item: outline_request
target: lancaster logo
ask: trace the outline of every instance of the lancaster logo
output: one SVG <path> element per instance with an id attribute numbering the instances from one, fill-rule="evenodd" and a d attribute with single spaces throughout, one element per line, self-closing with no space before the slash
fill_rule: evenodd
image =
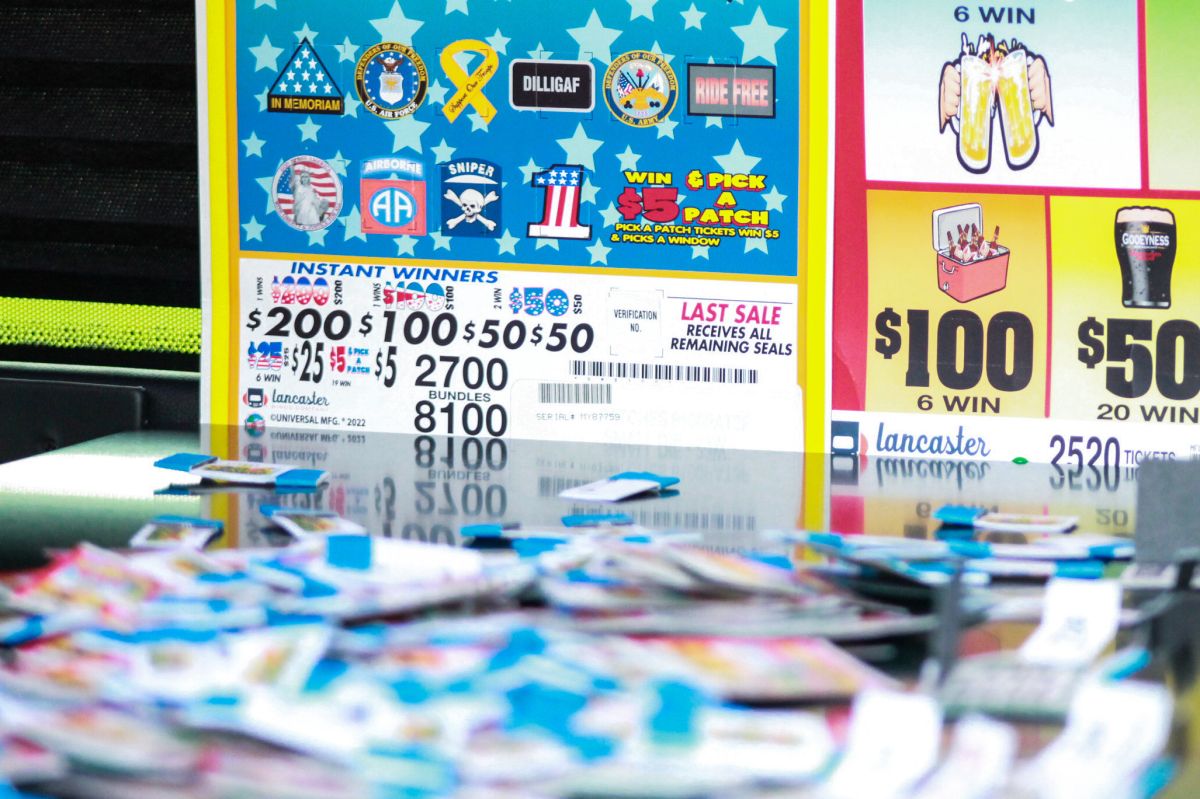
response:
<path id="1" fill-rule="evenodd" d="M 919 434 L 888 432 L 884 423 L 880 422 L 875 445 L 876 452 L 883 454 L 914 455 L 932 455 L 986 457 L 992 452 L 983 436 L 968 436 L 965 432 L 964 427 L 960 425 L 955 434 L 940 435 L 934 434 Z"/>
<path id="2" fill-rule="evenodd" d="M 266 403 L 266 398 L 263 389 L 259 388 L 249 388 L 243 396 L 243 403 L 252 408 L 262 408 Z"/>
<path id="3" fill-rule="evenodd" d="M 308 394 L 294 394 L 273 390 L 270 397 L 270 402 L 280 405 L 323 406 L 329 406 L 329 401 L 327 397 L 317 394 L 315 391 Z"/>

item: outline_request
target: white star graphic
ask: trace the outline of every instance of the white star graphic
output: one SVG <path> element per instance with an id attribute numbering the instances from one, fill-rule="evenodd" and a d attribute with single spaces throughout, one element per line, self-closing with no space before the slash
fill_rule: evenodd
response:
<path id="1" fill-rule="evenodd" d="M 557 239 L 539 238 L 536 241 L 535 251 L 547 247 L 557 251 L 559 248 L 559 243 Z"/>
<path id="2" fill-rule="evenodd" d="M 642 156 L 633 152 L 630 145 L 627 144 L 624 152 L 620 153 L 615 156 L 619 161 L 621 171 L 636 171 L 638 168 L 638 164 Z"/>
<path id="3" fill-rule="evenodd" d="M 401 8 L 398 0 L 394 0 L 391 10 L 387 17 L 370 20 L 371 25 L 379 32 L 382 41 L 388 41 L 411 45 L 413 36 L 417 30 L 423 26 L 424 22 L 413 19 L 407 18 Z"/>
<path id="4" fill-rule="evenodd" d="M 630 20 L 642 17 L 654 21 L 653 9 L 658 0 L 626 0 L 630 6 Z"/>
<path id="5" fill-rule="evenodd" d="M 334 172 L 344 177 L 347 177 L 347 167 L 351 162 L 343 156 L 339 149 L 335 156 L 327 161 Z"/>
<path id="6" fill-rule="evenodd" d="M 589 139 L 581 121 L 577 126 L 575 133 L 570 137 L 556 140 L 565 152 L 569 163 L 582 165 L 589 170 L 595 170 L 594 153 L 604 144 L 603 140 Z"/>
<path id="7" fill-rule="evenodd" d="M 700 245 L 692 245 L 692 259 L 694 260 L 700 258 L 707 260 L 709 259 L 709 247 Z"/>
<path id="8" fill-rule="evenodd" d="M 520 239 L 512 235 L 506 227 L 503 234 L 497 241 L 500 255 L 507 254 L 515 255 L 515 248 Z"/>
<path id="9" fill-rule="evenodd" d="M 498 27 L 494 34 L 486 39 L 488 43 L 497 53 L 507 55 L 506 49 L 507 45 L 512 39 L 504 36 Z"/>
<path id="10" fill-rule="evenodd" d="M 676 55 L 665 53 L 661 47 L 659 42 L 655 40 L 649 51 L 659 56 L 670 65 Z"/>
<path id="11" fill-rule="evenodd" d="M 409 116 L 396 120 L 392 120 L 385 123 L 392 133 L 394 138 L 392 147 L 394 152 L 398 152 L 403 149 L 410 148 L 419 153 L 423 152 L 421 138 L 426 129 L 430 127 L 430 123 L 419 121 L 413 116 Z"/>
<path id="12" fill-rule="evenodd" d="M 702 20 L 706 13 L 698 10 L 693 1 L 690 8 L 680 13 L 684 20 L 684 30 L 691 28 L 702 29 Z"/>
<path id="13" fill-rule="evenodd" d="M 342 44 L 332 45 L 338 52 L 339 56 L 338 59 L 339 63 L 343 61 L 348 61 L 352 63 L 357 62 L 356 53 L 360 46 L 351 42 L 347 35 Z"/>
<path id="14" fill-rule="evenodd" d="M 776 186 L 772 185 L 769 191 L 761 195 L 765 202 L 767 210 L 782 211 L 783 202 L 789 197 L 779 192 Z"/>
<path id="15" fill-rule="evenodd" d="M 323 228 L 319 230 L 313 230 L 307 231 L 308 235 L 308 246 L 325 246 L 325 237 L 328 232 L 328 228 Z"/>
<path id="16" fill-rule="evenodd" d="M 274 47 L 270 42 L 268 36 L 264 35 L 262 43 L 256 47 L 247 48 L 255 57 L 256 60 L 255 71 L 267 69 L 274 71 L 278 71 L 277 60 L 284 50 L 278 47 Z"/>
<path id="17" fill-rule="evenodd" d="M 258 138 L 254 131 L 249 138 L 241 140 L 246 149 L 245 157 L 257 156 L 262 157 L 262 148 L 266 141 Z"/>
<path id="18" fill-rule="evenodd" d="M 260 7 L 267 6 L 273 8 L 277 8 L 276 4 L 276 0 L 255 0 L 254 8 L 256 9 Z"/>
<path id="19" fill-rule="evenodd" d="M 256 217 L 252 216 L 250 220 L 242 225 L 245 232 L 246 241 L 256 240 L 262 242 L 262 232 L 265 226 L 257 221 Z"/>
<path id="20" fill-rule="evenodd" d="M 347 92 L 344 99 L 345 116 L 357 118 L 358 109 L 363 104 L 355 98 L 352 93 Z"/>
<path id="21" fill-rule="evenodd" d="M 264 88 L 260 94 L 254 96 L 259 103 L 259 111 L 266 111 L 268 103 L 269 88 Z"/>
<path id="22" fill-rule="evenodd" d="M 467 116 L 471 123 L 471 131 L 474 132 L 479 130 L 488 131 L 488 122 L 477 112 L 473 112 Z"/>
<path id="23" fill-rule="evenodd" d="M 296 126 L 301 132 L 301 142 L 308 140 L 318 142 L 318 132 L 322 126 L 316 123 L 314 123 L 311 116 L 307 116 L 305 122 L 301 123 Z"/>
<path id="24" fill-rule="evenodd" d="M 430 148 L 435 157 L 435 163 L 443 163 L 451 160 L 457 148 L 449 146 L 444 136 L 439 145 Z"/>
<path id="25" fill-rule="evenodd" d="M 593 245 L 585 248 L 591 258 L 590 263 L 593 264 L 599 263 L 607 265 L 607 257 L 612 248 L 605 245 L 602 240 L 597 240 Z"/>
<path id="26" fill-rule="evenodd" d="M 610 29 L 604 27 L 596 10 L 593 9 L 585 26 L 567 29 L 567 33 L 579 44 L 578 60 L 597 60 L 606 65 L 612 60 L 610 47 L 622 32 L 618 29 Z"/>
<path id="27" fill-rule="evenodd" d="M 469 0 L 446 0 L 445 14 L 448 15 L 453 12 L 460 12 L 465 15 L 469 15 L 469 10 L 467 4 Z"/>
<path id="28" fill-rule="evenodd" d="M 750 24 L 731 27 L 734 34 L 743 41 L 743 52 L 741 62 L 748 63 L 755 58 L 761 58 L 772 64 L 777 64 L 776 51 L 775 47 L 780 38 L 787 32 L 788 28 L 769 25 L 767 21 L 760 6 L 755 12 Z"/>
<path id="29" fill-rule="evenodd" d="M 522 173 L 523 179 L 523 184 L 528 185 L 531 183 L 534 175 L 543 171 L 543 168 L 535 164 L 535 163 L 531 157 L 525 166 L 519 167 L 519 171 Z"/>
<path id="30" fill-rule="evenodd" d="M 617 222 L 621 220 L 621 215 L 614 203 L 610 203 L 608 207 L 600 211 L 604 227 L 613 227 Z"/>
<path id="31" fill-rule="evenodd" d="M 749 174 L 761 160 L 761 158 L 748 155 L 744 151 L 739 139 L 735 139 L 734 144 L 728 154 L 721 156 L 712 156 L 726 173 L 737 174 Z"/>
<path id="32" fill-rule="evenodd" d="M 657 138 L 667 138 L 674 139 L 674 131 L 678 123 L 669 119 L 664 119 L 655 125 L 657 133 Z"/>
<path id="33" fill-rule="evenodd" d="M 593 185 L 589 179 L 585 179 L 584 183 L 580 191 L 580 200 L 581 204 L 595 204 L 599 188 Z"/>
<path id="34" fill-rule="evenodd" d="M 269 214 L 275 211 L 273 195 L 275 180 L 274 174 L 256 179 L 256 181 L 265 192 L 266 194 L 265 213 Z"/>
<path id="35" fill-rule="evenodd" d="M 310 43 L 314 42 L 319 34 L 311 30 L 306 21 L 301 30 L 294 32 L 298 42 L 307 39 Z"/>
<path id="36" fill-rule="evenodd" d="M 553 51 L 548 51 L 544 50 L 542 43 L 539 41 L 534 49 L 527 52 L 531 59 L 538 60 L 549 60 L 553 55 Z"/>
<path id="37" fill-rule="evenodd" d="M 450 252 L 452 238 L 435 231 L 430 233 L 430 237 L 434 242 L 434 250 L 444 249 Z"/>
<path id="38" fill-rule="evenodd" d="M 747 254 L 752 250 L 759 250 L 765 254 L 769 254 L 767 244 L 765 238 L 747 238 L 743 241 L 745 242 L 744 253 Z"/>
<path id="39" fill-rule="evenodd" d="M 345 226 L 344 241 L 348 241 L 353 238 L 357 238 L 365 242 L 367 241 L 366 237 L 361 228 L 361 215 L 358 206 L 355 205 L 348 215 L 338 218 L 338 222 Z"/>
<path id="40" fill-rule="evenodd" d="M 705 119 L 705 128 L 714 127 L 723 128 L 723 118 L 719 116 L 707 116 Z"/>
<path id="41" fill-rule="evenodd" d="M 417 237 L 406 235 L 394 239 L 397 247 L 397 257 L 413 256 L 417 242 Z"/>
<path id="42" fill-rule="evenodd" d="M 446 96 L 448 92 L 448 88 L 440 84 L 440 80 L 435 80 L 431 85 L 430 83 L 425 94 L 430 103 L 440 105 L 444 105 Z"/>

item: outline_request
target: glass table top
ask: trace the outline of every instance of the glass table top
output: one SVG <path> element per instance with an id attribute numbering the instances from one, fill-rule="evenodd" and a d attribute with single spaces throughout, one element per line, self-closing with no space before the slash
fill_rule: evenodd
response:
<path id="1" fill-rule="evenodd" d="M 123 433 L 0 466 L 0 570 L 12 571 L 41 565 L 46 548 L 68 547 L 81 540 L 119 549 L 148 518 L 164 513 L 222 519 L 227 531 L 217 546 L 254 546 L 266 543 L 267 522 L 257 509 L 264 504 L 332 510 L 380 536 L 461 545 L 463 525 L 492 522 L 518 522 L 525 527 L 560 527 L 563 515 L 619 510 L 647 528 L 693 532 L 707 548 L 785 554 L 791 546 L 763 533 L 776 530 L 810 529 L 934 539 L 939 525 L 931 514 L 943 504 L 968 504 L 1006 512 L 1078 515 L 1080 532 L 1131 535 L 1136 521 L 1136 469 L 1099 470 L 1082 463 L 1058 465 L 919 460 L 607 444 L 585 444 L 359 433 L 270 430 L 256 436 L 241 429 L 205 429 L 196 434 L 152 432 Z M 313 493 L 280 494 L 266 488 L 196 493 L 194 478 L 152 466 L 156 459 L 180 451 L 326 470 L 331 480 Z M 560 499 L 561 490 L 626 471 L 647 471 L 680 477 L 676 490 L 607 508 Z M 1007 624 L 973 629 L 962 638 L 963 653 L 1014 648 L 1027 636 L 1032 626 Z M 1185 741 L 1186 763 L 1164 797 L 1191 796 L 1200 785 L 1197 751 Z M 1180 710 L 1189 718 L 1199 698 L 1193 688 L 1181 697 Z"/>

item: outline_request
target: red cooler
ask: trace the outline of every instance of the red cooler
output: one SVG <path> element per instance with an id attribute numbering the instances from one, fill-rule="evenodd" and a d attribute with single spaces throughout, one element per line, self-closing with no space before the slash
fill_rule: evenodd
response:
<path id="1" fill-rule="evenodd" d="M 965 263 L 958 260 L 951 255 L 947 233 L 957 243 L 959 226 L 969 230 L 973 224 L 980 233 L 984 231 L 981 204 L 974 203 L 936 210 L 933 215 L 933 245 L 937 255 L 937 281 L 939 289 L 960 302 L 966 302 L 1005 289 L 1010 254 L 1007 247 L 997 246 L 998 252 L 988 258 Z"/>

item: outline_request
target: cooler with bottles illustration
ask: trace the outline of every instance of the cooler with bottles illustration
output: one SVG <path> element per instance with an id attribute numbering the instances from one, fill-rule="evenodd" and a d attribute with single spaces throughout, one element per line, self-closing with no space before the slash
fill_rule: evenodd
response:
<path id="1" fill-rule="evenodd" d="M 1001 290 L 1006 286 L 1010 251 L 998 243 L 1000 227 L 996 226 L 990 241 L 984 233 L 982 208 L 980 204 L 972 203 L 937 210 L 933 214 L 933 245 L 937 255 L 937 281 L 939 289 L 956 300 L 964 303 Z"/>

